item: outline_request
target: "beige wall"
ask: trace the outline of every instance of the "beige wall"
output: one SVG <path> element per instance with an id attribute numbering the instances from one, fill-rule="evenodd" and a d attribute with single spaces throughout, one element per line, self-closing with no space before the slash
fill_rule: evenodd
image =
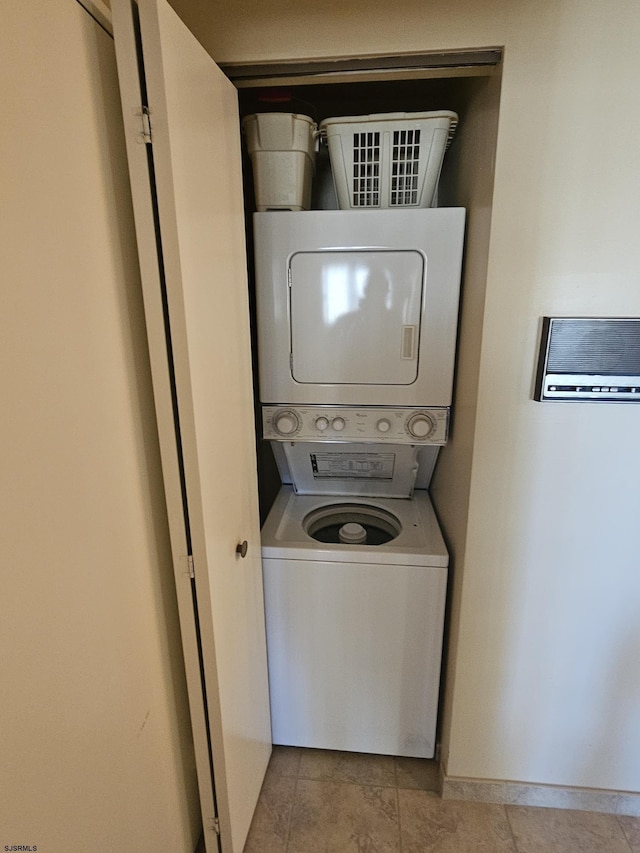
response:
<path id="1" fill-rule="evenodd" d="M 640 457 L 636 451 L 640 412 L 636 406 L 538 404 L 530 400 L 539 322 L 542 314 L 640 315 L 639 156 L 640 114 L 634 108 L 639 71 L 640 18 L 635 0 L 555 0 L 551 2 L 386 2 L 356 3 L 327 0 L 292 4 L 287 0 L 235 3 L 173 0 L 175 6 L 220 62 L 404 52 L 503 45 L 505 52 L 486 290 L 477 290 L 477 323 L 466 323 L 467 352 L 482 348 L 479 360 L 464 359 L 458 382 L 468 409 L 455 413 L 461 456 L 448 462 L 434 485 L 445 524 L 456 556 L 452 648 L 448 671 L 444 753 L 448 772 L 454 776 L 504 779 L 640 791 L 640 732 L 637 725 L 640 674 L 638 667 L 640 592 L 637 550 L 632 540 L 640 507 Z M 472 214 L 489 217 L 475 189 L 469 199 Z"/>
<path id="2" fill-rule="evenodd" d="M 631 3 L 602 4 L 563 2 L 543 17 L 537 7 L 510 22 L 504 71 L 469 520 L 455 681 L 449 685 L 452 717 L 448 769 L 450 774 L 639 791 L 640 734 L 632 721 L 637 711 L 640 677 L 632 652 L 640 639 L 636 618 L 640 597 L 636 552 L 628 536 L 640 508 L 640 460 L 634 452 L 640 412 L 636 407 L 539 405 L 530 400 L 539 317 L 544 314 L 640 315 L 639 248 L 632 231 L 640 213 L 638 196 L 628 191 L 640 176 L 637 148 L 638 116 L 627 114 L 639 65 L 634 44 L 640 33 L 640 17 Z M 619 133 L 605 118 L 625 114 Z"/>
<path id="3" fill-rule="evenodd" d="M 0 844 L 36 845 L 49 853 L 120 850 L 192 851 L 197 837 L 199 815 L 145 337 L 116 80 L 113 42 L 74 0 L 54 0 L 48 3 L 10 1 L 2 9 L 3 133 L 1 155 L 3 204 L 0 360 L 2 364 L 1 592 L 0 655 L 2 758 L 0 765 Z"/>
<path id="4" fill-rule="evenodd" d="M 402 0 L 390 6 L 387 0 L 372 0 L 365 5 L 337 0 L 304 0 L 295 4 L 287 0 L 245 0 L 231 3 L 224 0 L 172 0 L 171 4 L 219 62 L 368 55 L 372 54 L 413 52 L 434 49 L 457 49 L 461 47 L 498 45 L 504 42 L 506 25 L 505 12 L 511 4 L 504 0 L 487 0 L 479 4 L 471 0 L 429 0 Z M 547 2 L 541 8 L 551 8 L 554 4 Z"/>
<path id="5" fill-rule="evenodd" d="M 496 72 L 490 77 L 477 80 L 472 91 L 457 109 L 464 122 L 450 151 L 440 184 L 440 197 L 443 205 L 456 204 L 467 208 L 463 285 L 460 311 L 455 390 L 449 443 L 441 451 L 431 487 L 431 494 L 446 536 L 450 555 L 450 576 L 445 653 L 445 664 L 448 670 L 447 685 L 453 684 L 458 656 L 459 623 L 463 585 L 462 581 L 466 555 L 466 536 L 473 462 L 484 310 L 486 295 L 488 252 L 491 223 L 495 152 L 502 76 Z M 441 716 L 441 743 L 449 744 L 452 691 L 446 689 Z"/>

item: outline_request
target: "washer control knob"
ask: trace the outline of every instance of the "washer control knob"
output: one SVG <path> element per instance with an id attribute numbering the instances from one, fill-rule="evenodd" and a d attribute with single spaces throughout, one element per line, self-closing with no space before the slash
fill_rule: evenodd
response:
<path id="1" fill-rule="evenodd" d="M 425 413 L 419 413 L 410 417 L 407 423 L 407 430 L 410 435 L 416 438 L 427 438 L 435 430 L 435 424 L 431 416 Z"/>
<path id="2" fill-rule="evenodd" d="M 390 430 L 391 426 L 390 421 L 386 418 L 382 418 L 377 422 L 376 426 L 377 430 L 381 433 L 386 433 Z"/>
<path id="3" fill-rule="evenodd" d="M 287 410 L 287 411 L 278 412 L 274 419 L 274 427 L 276 432 L 284 436 L 292 435 L 297 432 L 300 426 L 299 418 L 295 412 Z"/>
<path id="4" fill-rule="evenodd" d="M 320 416 L 315 420 L 315 424 L 316 428 L 320 431 L 324 431 L 328 428 L 329 424 L 329 420 L 324 416 Z"/>
<path id="5" fill-rule="evenodd" d="M 344 430 L 346 423 L 343 417 L 337 417 L 332 420 L 332 426 L 334 430 L 339 432 Z"/>

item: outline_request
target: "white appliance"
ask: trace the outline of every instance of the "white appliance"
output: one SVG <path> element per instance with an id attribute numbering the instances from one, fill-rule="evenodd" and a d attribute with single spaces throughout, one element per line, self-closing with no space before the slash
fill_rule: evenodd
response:
<path id="1" fill-rule="evenodd" d="M 273 742 L 278 744 L 423 757 L 434 755 L 448 556 L 427 491 L 413 492 L 417 482 L 427 489 L 440 445 L 447 443 L 452 389 L 465 210 L 459 209 L 278 213 L 254 214 L 260 395 L 264 438 L 271 441 L 283 485 L 261 532 Z"/>
<path id="2" fill-rule="evenodd" d="M 419 465 L 416 445 L 374 443 L 374 434 L 366 442 L 276 442 L 292 485 L 283 485 L 261 531 L 271 712 L 273 743 L 429 758 L 434 756 L 441 653 L 449 557 L 427 491 L 414 491 Z M 421 448 L 433 457 L 426 466 L 427 486 L 439 447 Z"/>
<path id="3" fill-rule="evenodd" d="M 454 363 L 465 211 L 458 207 L 420 210 L 279 212 L 254 214 L 260 398 L 263 404 L 444 408 L 450 407 Z"/>
<path id="4" fill-rule="evenodd" d="M 296 494 L 286 485 L 280 492 L 264 526 L 262 540 L 273 743 L 299 746 L 429 758 L 434 755 L 448 556 L 428 494 L 421 490 L 411 499 L 345 497 L 339 498 Z M 317 539 L 337 539 L 340 529 L 350 525 L 364 527 L 372 544 L 345 544 Z M 385 541 L 375 545 L 376 536 Z"/>

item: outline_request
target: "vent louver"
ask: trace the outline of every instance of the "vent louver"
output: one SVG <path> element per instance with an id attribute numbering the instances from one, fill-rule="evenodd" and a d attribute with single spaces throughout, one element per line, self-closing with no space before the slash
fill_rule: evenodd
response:
<path id="1" fill-rule="evenodd" d="M 353 192 L 352 199 L 353 207 L 378 207 L 380 203 L 380 132 L 359 132 L 353 134 Z"/>
<path id="2" fill-rule="evenodd" d="M 418 186 L 420 147 L 420 129 L 410 130 L 393 131 L 391 196 L 390 201 L 391 206 L 409 206 L 418 204 Z"/>

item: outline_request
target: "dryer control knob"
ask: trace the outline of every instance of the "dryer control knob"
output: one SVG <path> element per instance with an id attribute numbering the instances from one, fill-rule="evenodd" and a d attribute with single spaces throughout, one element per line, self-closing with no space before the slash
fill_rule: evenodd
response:
<path id="1" fill-rule="evenodd" d="M 341 417 L 337 417 L 332 420 L 332 426 L 335 431 L 342 431 L 345 427 L 346 424 L 344 418 Z"/>
<path id="2" fill-rule="evenodd" d="M 381 433 L 386 433 L 391 429 L 391 424 L 389 420 L 385 418 L 378 420 L 376 426 L 377 430 Z"/>
<path id="3" fill-rule="evenodd" d="M 277 414 L 274 420 L 274 427 L 277 433 L 287 436 L 292 435 L 297 432 L 300 426 L 300 422 L 298 417 L 295 412 L 289 411 L 284 411 Z"/>
<path id="4" fill-rule="evenodd" d="M 435 424 L 432 418 L 424 412 L 411 416 L 407 422 L 407 430 L 410 435 L 416 438 L 426 438 L 435 430 Z"/>
<path id="5" fill-rule="evenodd" d="M 323 431 L 327 429 L 329 425 L 329 420 L 323 416 L 319 416 L 315 421 L 315 426 L 319 431 Z"/>

